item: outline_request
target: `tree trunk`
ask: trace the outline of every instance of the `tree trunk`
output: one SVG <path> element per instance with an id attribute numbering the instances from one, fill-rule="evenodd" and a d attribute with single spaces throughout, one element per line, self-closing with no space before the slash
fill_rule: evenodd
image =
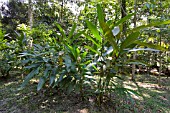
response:
<path id="1" fill-rule="evenodd" d="M 137 0 L 135 0 L 134 9 L 135 13 L 134 18 L 133 22 L 134 20 L 134 29 L 136 27 L 136 23 L 137 19 L 136 15 L 137 9 Z M 134 63 L 132 66 L 132 78 L 130 79 L 135 80 L 135 75 L 136 65 Z M 134 51 L 133 58 L 134 61 L 136 58 L 136 51 Z"/>
<path id="2" fill-rule="evenodd" d="M 28 3 L 29 3 L 28 10 L 28 20 L 30 28 L 32 28 L 33 24 L 33 5 L 32 0 L 29 0 Z"/>
<path id="3" fill-rule="evenodd" d="M 159 63 L 160 66 L 159 67 L 159 72 L 158 85 L 161 86 L 161 82 L 159 81 L 161 81 L 161 77 L 162 67 L 162 52 L 160 50 Z M 161 45 L 161 39 L 162 41 L 161 37 L 161 33 L 160 36 L 160 47 Z"/>
<path id="4" fill-rule="evenodd" d="M 64 0 L 62 0 L 61 8 L 60 15 L 60 21 L 58 22 L 62 23 L 63 21 L 64 8 Z"/>
<path id="5" fill-rule="evenodd" d="M 122 0 L 121 3 L 121 13 L 122 17 L 120 18 L 124 18 L 126 15 L 126 0 Z M 126 32 L 126 23 L 124 23 L 123 26 L 123 32 Z"/>
<path id="6" fill-rule="evenodd" d="M 29 7 L 28 5 L 28 20 L 30 28 L 32 29 L 33 23 L 33 5 L 32 0 L 29 0 L 28 3 Z M 29 45 L 28 45 L 31 50 L 33 43 L 33 39 L 29 39 Z"/>

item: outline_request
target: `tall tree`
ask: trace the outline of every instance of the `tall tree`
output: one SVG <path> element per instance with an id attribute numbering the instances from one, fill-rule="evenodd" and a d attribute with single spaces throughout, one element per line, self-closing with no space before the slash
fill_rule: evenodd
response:
<path id="1" fill-rule="evenodd" d="M 29 4 L 28 9 L 28 19 L 30 27 L 31 29 L 33 25 L 33 4 L 32 0 L 29 0 L 28 3 L 29 3 L 28 6 Z"/>
<path id="2" fill-rule="evenodd" d="M 126 0 L 122 0 L 121 3 L 121 18 L 124 18 L 126 15 Z M 126 32 L 126 23 L 124 23 L 123 26 L 123 32 Z"/>
<path id="3" fill-rule="evenodd" d="M 17 25 L 23 23 L 25 23 L 26 24 L 28 19 L 27 14 L 28 13 L 27 10 L 27 4 L 24 4 L 26 3 L 19 1 L 21 0 L 10 0 L 9 2 L 5 3 L 2 4 L 1 9 L 0 9 L 3 16 L 2 17 L 1 21 L 2 25 L 2 29 L 8 33 L 10 37 L 15 38 L 15 35 L 14 30 L 15 30 Z"/>
<path id="4" fill-rule="evenodd" d="M 134 9 L 135 13 L 133 21 L 134 21 L 134 29 L 136 27 L 137 17 L 136 12 L 137 14 L 137 0 L 135 0 L 134 3 Z M 132 80 L 135 80 L 135 71 L 136 67 L 134 63 L 132 66 Z M 136 58 L 136 52 L 134 52 L 133 57 L 134 61 Z"/>

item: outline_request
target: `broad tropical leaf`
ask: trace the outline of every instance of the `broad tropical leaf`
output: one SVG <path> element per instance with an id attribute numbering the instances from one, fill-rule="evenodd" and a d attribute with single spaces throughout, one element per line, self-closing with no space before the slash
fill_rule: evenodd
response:
<path id="1" fill-rule="evenodd" d="M 139 41 L 138 39 L 137 41 L 133 42 L 136 44 L 147 47 L 154 49 L 161 50 L 161 51 L 165 51 L 167 50 L 163 47 L 162 46 L 149 43 Z"/>
<path id="2" fill-rule="evenodd" d="M 59 29 L 64 39 L 65 38 L 66 39 L 67 38 L 64 32 L 64 31 L 61 26 L 57 23 L 56 25 Z"/>
<path id="3" fill-rule="evenodd" d="M 42 64 L 40 63 L 34 63 L 30 65 L 25 67 L 27 69 L 35 68 L 40 66 Z"/>
<path id="4" fill-rule="evenodd" d="M 100 54 L 100 52 L 96 51 L 96 50 L 89 46 L 85 46 L 85 48 L 86 48 L 97 54 Z"/>
<path id="5" fill-rule="evenodd" d="M 72 44 L 74 40 L 81 36 L 81 35 L 85 33 L 85 30 L 81 31 L 78 32 L 80 33 L 75 34 L 73 38 L 70 39 L 70 44 Z"/>
<path id="6" fill-rule="evenodd" d="M 135 33 L 131 33 L 121 44 L 120 49 L 121 51 L 130 45 L 135 41 L 136 41 L 136 40 L 138 37 L 140 33 L 141 32 L 133 32 Z"/>
<path id="7" fill-rule="evenodd" d="M 71 30 L 68 36 L 68 40 L 70 40 L 70 39 L 73 35 L 75 31 L 76 27 L 76 23 L 73 24 L 75 25 L 73 25 Z"/>
<path id="8" fill-rule="evenodd" d="M 85 37 L 94 43 L 97 47 L 101 47 L 93 38 L 84 33 Z"/>
<path id="9" fill-rule="evenodd" d="M 99 23 L 104 22 L 105 17 L 103 11 L 103 10 L 99 4 L 97 4 L 97 12 Z"/>
<path id="10" fill-rule="evenodd" d="M 26 77 L 24 81 L 21 86 L 21 87 L 25 87 L 32 78 L 33 76 L 34 78 L 34 75 L 38 74 L 39 71 L 39 67 L 36 68 L 29 73 Z"/>
<path id="11" fill-rule="evenodd" d="M 119 25 L 131 18 L 135 13 L 131 14 L 130 14 L 121 19 L 117 22 L 116 23 L 111 25 L 111 26 L 109 27 L 113 29 L 114 27 Z"/>
<path id="12" fill-rule="evenodd" d="M 141 51 L 150 51 L 159 52 L 160 50 L 149 48 L 135 48 L 128 50 L 128 52 Z"/>
<path id="13" fill-rule="evenodd" d="M 149 27 L 163 25 L 170 24 L 170 20 L 166 20 L 168 21 L 158 22 L 153 23 L 146 25 L 144 25 L 140 26 L 128 31 L 128 34 L 131 34 L 129 33 L 140 31 L 142 29 L 148 28 Z"/>
<path id="14" fill-rule="evenodd" d="M 113 35 L 112 31 L 109 27 L 105 22 L 103 22 L 100 24 L 102 29 L 103 29 L 104 35 L 112 46 L 115 51 L 118 51 L 118 46 L 114 38 L 115 38 Z"/>
<path id="15" fill-rule="evenodd" d="M 88 27 L 91 31 L 95 38 L 100 42 L 102 42 L 102 37 L 100 36 L 96 26 L 91 23 L 90 21 L 86 20 L 87 25 Z"/>
<path id="16" fill-rule="evenodd" d="M 37 86 L 37 90 L 38 92 L 41 88 L 42 90 L 43 85 L 45 84 L 45 80 L 44 77 L 41 77 L 39 80 L 39 82 Z"/>

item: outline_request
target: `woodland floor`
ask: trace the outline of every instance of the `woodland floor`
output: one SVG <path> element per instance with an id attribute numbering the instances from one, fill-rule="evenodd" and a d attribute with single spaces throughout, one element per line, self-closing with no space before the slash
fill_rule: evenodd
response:
<path id="1" fill-rule="evenodd" d="M 22 78 L 19 73 L 15 72 L 11 72 L 11 78 L 5 79 L 0 78 L 0 113 L 135 113 L 133 112 L 140 113 L 170 113 L 170 78 L 162 77 L 161 80 L 161 86 L 160 88 L 157 84 L 157 78 L 154 76 L 147 77 L 149 76 L 143 75 L 137 76 L 137 82 L 144 97 L 145 98 L 133 96 L 135 101 L 134 100 L 135 104 L 131 105 L 126 104 L 122 107 L 118 108 L 120 107 L 115 108 L 116 103 L 112 104 L 104 104 L 99 107 L 93 102 L 87 99 L 83 101 L 81 99 L 79 95 L 75 94 L 66 95 L 66 94 L 58 92 L 57 90 L 53 90 L 49 91 L 50 90 L 44 89 L 38 93 L 36 90 L 36 85 L 38 84 L 33 83 L 26 87 L 25 89 L 21 90 L 18 89 L 20 85 L 22 82 Z M 137 89 L 134 83 L 129 80 L 128 79 L 125 81 L 126 87 L 133 89 Z M 131 109 L 132 105 L 134 107 L 132 111 Z"/>

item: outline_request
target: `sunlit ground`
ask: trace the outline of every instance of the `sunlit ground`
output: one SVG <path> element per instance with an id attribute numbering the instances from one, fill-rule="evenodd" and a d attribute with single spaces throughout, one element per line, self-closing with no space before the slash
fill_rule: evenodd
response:
<path id="1" fill-rule="evenodd" d="M 110 105 L 103 106 L 99 107 L 92 101 L 90 101 L 94 99 L 87 99 L 82 101 L 79 95 L 75 94 L 67 95 L 57 90 L 50 90 L 44 89 L 39 92 L 36 92 L 36 88 L 37 82 L 36 80 L 31 81 L 31 85 L 27 86 L 24 90 L 20 90 L 18 89 L 22 81 L 21 78 L 20 74 L 16 74 L 14 73 L 11 78 L 5 79 L 7 80 L 1 79 L 0 80 L 0 113 L 8 113 L 13 112 L 18 113 L 31 112 L 29 113 L 35 112 L 42 113 L 40 112 L 62 113 L 111 113 L 118 112 L 116 113 L 125 112 L 135 112 L 130 109 L 131 105 L 125 105 L 119 109 L 115 110 L 114 106 L 116 105 L 115 103 L 117 100 Z M 132 96 L 134 99 L 135 104 L 133 106 L 135 109 L 137 113 L 158 113 L 162 112 L 169 113 L 170 111 L 170 79 L 165 77 L 162 78 L 161 81 L 162 86 L 158 86 L 157 83 L 157 78 L 152 76 L 153 77 L 148 77 L 141 75 L 142 76 L 137 76 L 137 81 L 141 82 L 137 82 L 144 97 L 133 95 Z M 138 90 L 136 89 L 138 89 L 134 83 L 127 79 L 124 83 L 126 88 Z"/>

